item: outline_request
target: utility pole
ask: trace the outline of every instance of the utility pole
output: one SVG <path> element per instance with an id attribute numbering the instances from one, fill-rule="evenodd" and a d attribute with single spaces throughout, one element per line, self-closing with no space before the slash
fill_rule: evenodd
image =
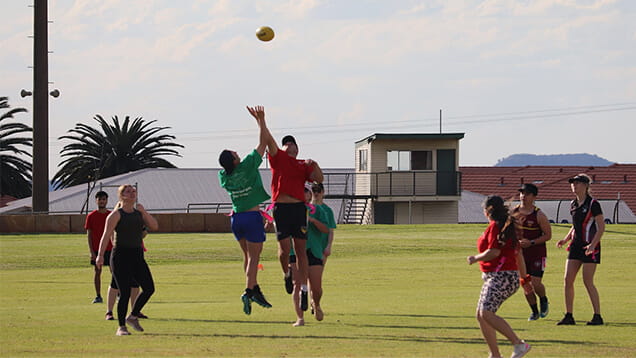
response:
<path id="1" fill-rule="evenodd" d="M 32 207 L 34 212 L 49 212 L 49 185 L 48 172 L 49 168 L 48 137 L 48 69 L 48 21 L 47 0 L 34 0 L 34 10 L 33 81 L 33 156 Z"/>

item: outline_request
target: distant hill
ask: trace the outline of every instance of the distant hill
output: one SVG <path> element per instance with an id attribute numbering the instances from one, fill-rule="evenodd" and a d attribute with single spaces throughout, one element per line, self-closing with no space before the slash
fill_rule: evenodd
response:
<path id="1" fill-rule="evenodd" d="M 523 154 L 514 154 L 499 160 L 494 166 L 525 166 L 529 165 L 538 166 L 594 166 L 599 167 L 612 165 L 614 163 L 607 160 L 596 155 L 584 153 L 578 154 L 559 154 L 545 155 Z"/>

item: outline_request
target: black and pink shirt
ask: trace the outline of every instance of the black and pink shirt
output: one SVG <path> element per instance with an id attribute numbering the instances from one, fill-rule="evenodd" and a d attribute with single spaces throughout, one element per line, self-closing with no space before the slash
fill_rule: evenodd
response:
<path id="1" fill-rule="evenodd" d="M 570 213 L 572 216 L 572 220 L 575 234 L 571 244 L 580 247 L 587 246 L 593 239 L 597 231 L 596 223 L 594 219 L 597 216 L 602 214 L 602 210 L 600 205 L 597 200 L 588 195 L 582 204 L 579 205 L 578 200 L 573 200 L 571 203 Z M 600 244 L 596 248 L 600 248 Z"/>

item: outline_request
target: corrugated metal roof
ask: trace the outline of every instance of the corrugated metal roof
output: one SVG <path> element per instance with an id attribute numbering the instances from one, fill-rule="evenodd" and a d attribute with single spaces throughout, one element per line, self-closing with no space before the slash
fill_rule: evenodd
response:
<path id="1" fill-rule="evenodd" d="M 80 213 L 86 202 L 88 194 L 88 211 L 96 209 L 94 195 L 99 190 L 105 190 L 109 195 L 109 209 L 117 202 L 117 189 L 120 185 L 127 184 L 137 185 L 138 193 L 138 201 L 151 212 L 160 212 L 164 213 L 185 212 L 189 204 L 230 203 L 230 198 L 226 191 L 219 186 L 218 173 L 221 169 L 215 168 L 186 169 L 172 168 L 151 168 L 123 174 L 97 181 L 92 191 L 88 193 L 88 185 L 80 185 L 49 192 L 49 211 L 56 213 Z M 0 214 L 24 211 L 30 211 L 32 201 L 30 197 L 10 202 L 6 207 L 0 208 Z M 270 169 L 261 168 L 260 172 L 266 191 L 270 194 L 271 173 Z M 352 173 L 354 169 L 323 169 L 323 173 Z M 216 210 L 214 206 L 197 206 L 196 212 L 212 212 Z M 339 209 L 339 200 L 328 202 L 337 216 Z M 329 184 L 325 189 L 329 193 Z M 222 212 L 228 212 L 227 207 Z M 336 186 L 334 182 L 334 191 Z"/>

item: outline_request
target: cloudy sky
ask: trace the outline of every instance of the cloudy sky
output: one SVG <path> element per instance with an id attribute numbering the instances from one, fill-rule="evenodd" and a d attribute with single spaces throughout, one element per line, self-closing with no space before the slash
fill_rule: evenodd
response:
<path id="1" fill-rule="evenodd" d="M 227 147 L 244 154 L 257 144 L 257 129 L 244 106 L 265 104 L 269 126 L 277 138 L 292 132 L 300 144 L 300 157 L 316 159 L 324 168 L 354 167 L 354 142 L 374 133 L 439 133 L 439 114 L 442 109 L 442 132 L 466 134 L 460 143 L 460 165 L 493 165 L 500 159 L 515 153 L 551 154 L 593 153 L 614 162 L 635 163 L 636 99 L 636 2 L 630 0 L 448 0 L 429 1 L 393 0 L 182 0 L 50 0 L 49 5 L 49 55 L 51 89 L 58 88 L 62 96 L 50 100 L 50 176 L 56 172 L 64 142 L 57 139 L 78 123 L 92 124 L 94 115 L 142 117 L 167 127 L 183 146 L 182 158 L 167 158 L 181 168 L 217 167 L 218 152 Z M 9 96 L 12 107 L 26 107 L 30 112 L 17 117 L 31 124 L 31 98 L 19 98 L 20 89 L 32 89 L 32 53 L 33 11 L 28 0 L 3 2 L 0 30 L 0 96 Z M 259 42 L 253 33 L 260 25 L 269 25 L 277 32 L 274 41 Z"/>

